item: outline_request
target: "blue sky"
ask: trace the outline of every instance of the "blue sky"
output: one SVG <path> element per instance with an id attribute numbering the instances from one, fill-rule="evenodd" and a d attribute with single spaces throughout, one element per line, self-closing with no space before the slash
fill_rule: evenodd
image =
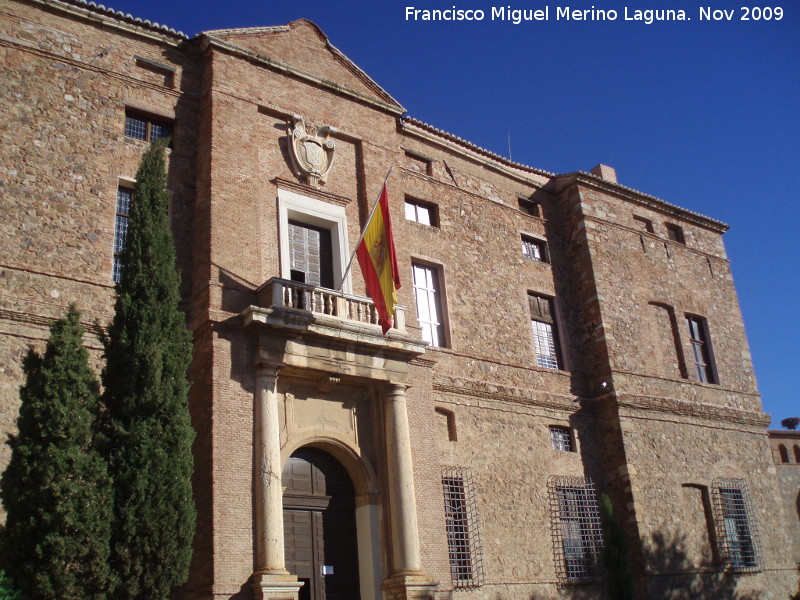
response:
<path id="1" fill-rule="evenodd" d="M 777 429 L 782 418 L 800 414 L 800 403 L 793 385 L 800 361 L 798 317 L 793 298 L 800 296 L 800 42 L 800 0 L 667 0 L 526 0 L 518 4 L 496 1 L 416 0 L 375 2 L 358 0 L 257 0 L 220 2 L 172 0 L 107 0 L 112 8 L 167 25 L 190 35 L 209 29 L 283 24 L 304 16 L 319 25 L 333 43 L 402 104 L 412 116 L 506 156 L 510 135 L 512 159 L 553 172 L 587 171 L 599 162 L 615 166 L 620 183 L 730 224 L 725 238 L 765 408 Z M 486 14 L 484 21 L 432 22 L 405 20 L 407 5 L 422 9 L 482 9 Z M 549 21 L 514 23 L 490 20 L 491 6 L 549 10 Z M 624 6 L 632 16 L 635 10 L 682 9 L 690 20 L 652 23 L 625 21 Z M 556 21 L 556 8 L 618 10 L 616 21 Z M 782 20 L 742 20 L 746 15 L 740 6 L 782 6 Z M 732 11 L 732 21 L 700 20 L 700 7 Z"/>

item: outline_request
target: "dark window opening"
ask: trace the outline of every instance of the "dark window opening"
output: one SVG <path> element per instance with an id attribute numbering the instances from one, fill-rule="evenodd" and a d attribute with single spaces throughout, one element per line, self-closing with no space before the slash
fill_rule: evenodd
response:
<path id="1" fill-rule="evenodd" d="M 524 197 L 520 196 L 518 198 L 518 206 L 520 211 L 529 215 L 537 217 L 541 217 L 541 208 L 539 203 Z"/>
<path id="2" fill-rule="evenodd" d="M 681 244 L 685 244 L 685 239 L 683 230 L 680 226 L 670 223 L 665 223 L 668 237 L 671 241 L 676 242 Z"/>
<path id="3" fill-rule="evenodd" d="M 172 122 L 166 119 L 150 115 L 138 111 L 126 110 L 125 127 L 125 136 L 144 141 L 151 142 L 163 138 L 172 138 L 173 132 L 173 126 Z"/>
<path id="4" fill-rule="evenodd" d="M 290 275 L 291 280 L 310 285 L 324 287 L 332 289 L 334 285 L 332 239 L 330 230 L 294 221 L 289 221 L 289 241 Z"/>
<path id="5" fill-rule="evenodd" d="M 522 243 L 522 253 L 524 257 L 534 261 L 548 263 L 549 259 L 546 242 L 542 240 L 523 235 L 521 239 Z"/>
<path id="6" fill-rule="evenodd" d="M 718 383 L 715 371 L 708 327 L 706 319 L 699 317 L 687 315 L 686 319 L 689 331 L 692 354 L 692 358 L 695 368 L 695 374 L 698 381 L 705 383 Z"/>

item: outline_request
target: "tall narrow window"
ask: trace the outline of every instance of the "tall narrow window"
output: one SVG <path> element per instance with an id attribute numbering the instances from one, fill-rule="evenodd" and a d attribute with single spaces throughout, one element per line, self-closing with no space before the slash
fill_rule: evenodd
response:
<path id="1" fill-rule="evenodd" d="M 550 502 L 552 534 L 558 575 L 560 579 L 573 582 L 597 578 L 601 573 L 600 558 L 603 543 L 598 503 L 593 482 L 589 478 L 551 477 L 548 482 L 548 494 Z"/>
<path id="2" fill-rule="evenodd" d="M 470 468 L 445 467 L 442 473 L 442 482 L 444 497 L 445 519 L 451 576 L 454 587 L 461 589 L 479 587 L 483 581 L 482 547 L 480 536 L 476 496 Z"/>
<path id="3" fill-rule="evenodd" d="M 531 316 L 531 320 L 537 367 L 556 369 L 562 368 L 558 344 L 556 323 L 554 313 L 553 299 L 529 293 L 529 301 Z"/>
<path id="4" fill-rule="evenodd" d="M 334 284 L 331 234 L 330 230 L 294 221 L 289 221 L 289 232 L 290 276 L 291 280 L 311 285 L 332 288 Z"/>
<path id="5" fill-rule="evenodd" d="M 734 571 L 749 572 L 760 570 L 759 561 L 761 552 L 760 541 L 755 523 L 752 517 L 753 513 L 746 481 L 739 479 L 716 479 L 713 483 L 717 528 L 717 537 L 719 541 L 722 558 Z"/>
<path id="6" fill-rule="evenodd" d="M 446 343 L 443 314 L 440 282 L 438 270 L 434 267 L 413 263 L 412 267 L 414 292 L 416 303 L 418 320 L 422 331 L 422 338 L 435 347 L 444 347 Z"/>
<path id="7" fill-rule="evenodd" d="M 130 188 L 118 187 L 117 195 L 115 225 L 113 255 L 113 265 L 112 278 L 115 283 L 120 281 L 121 269 L 122 264 L 120 257 L 125 245 L 125 240 L 129 223 L 129 216 L 133 193 Z"/>
<path id="8" fill-rule="evenodd" d="M 689 331 L 690 340 L 692 351 L 692 357 L 695 368 L 695 374 L 698 381 L 706 383 L 718 383 L 713 362 L 713 356 L 707 322 L 704 318 L 695 316 L 687 315 L 686 319 Z"/>

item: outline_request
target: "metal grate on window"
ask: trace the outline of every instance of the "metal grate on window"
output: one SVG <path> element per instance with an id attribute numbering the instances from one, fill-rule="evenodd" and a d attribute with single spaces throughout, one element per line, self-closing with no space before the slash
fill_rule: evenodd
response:
<path id="1" fill-rule="evenodd" d="M 712 484 L 715 509 L 714 514 L 722 558 L 731 570 L 738 572 L 755 572 L 761 570 L 760 561 L 762 549 L 755 521 L 753 519 L 752 503 L 746 482 L 742 479 L 731 479 L 717 478 Z"/>
<path id="2" fill-rule="evenodd" d="M 120 282 L 121 266 L 120 256 L 124 248 L 127 233 L 129 224 L 129 216 L 132 197 L 132 190 L 128 188 L 119 187 L 117 193 L 117 199 L 113 254 L 113 269 L 112 278 L 114 282 Z"/>
<path id="3" fill-rule="evenodd" d="M 594 485 L 589 478 L 553 476 L 548 479 L 548 494 L 551 517 L 551 534 L 558 578 L 564 583 L 576 583 L 598 579 L 601 575 L 601 553 L 603 545 L 602 533 L 597 496 Z"/>
<path id="4" fill-rule="evenodd" d="M 557 369 L 559 367 L 555 344 L 555 338 L 552 325 L 548 323 L 532 320 L 532 328 L 537 366 L 542 368 Z"/>
<path id="5" fill-rule="evenodd" d="M 145 141 L 147 133 L 147 122 L 143 119 L 138 118 L 130 115 L 126 115 L 125 126 L 125 136 Z"/>
<path id="6" fill-rule="evenodd" d="M 480 536 L 477 501 L 471 468 L 444 467 L 442 471 L 442 483 L 444 495 L 446 530 L 452 583 L 456 589 L 467 589 L 479 587 L 484 582 L 484 572 L 482 558 L 482 545 Z"/>
<path id="7" fill-rule="evenodd" d="M 570 428 L 559 426 L 549 426 L 550 431 L 551 441 L 553 449 L 557 450 L 570 452 L 574 451 Z"/>
<path id="8" fill-rule="evenodd" d="M 151 125 L 151 134 L 150 138 L 152 142 L 158 139 L 172 137 L 172 127 L 167 124 L 161 124 L 154 122 Z"/>

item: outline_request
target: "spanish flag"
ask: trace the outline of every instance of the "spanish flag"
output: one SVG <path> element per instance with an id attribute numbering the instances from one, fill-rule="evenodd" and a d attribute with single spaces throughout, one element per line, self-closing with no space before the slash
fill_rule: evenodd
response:
<path id="1" fill-rule="evenodd" d="M 386 183 L 384 184 L 378 203 L 365 228 L 363 238 L 356 251 L 361 269 L 364 274 L 367 292 L 373 301 L 378 313 L 384 335 L 391 327 L 397 299 L 397 291 L 401 286 L 391 226 Z"/>

